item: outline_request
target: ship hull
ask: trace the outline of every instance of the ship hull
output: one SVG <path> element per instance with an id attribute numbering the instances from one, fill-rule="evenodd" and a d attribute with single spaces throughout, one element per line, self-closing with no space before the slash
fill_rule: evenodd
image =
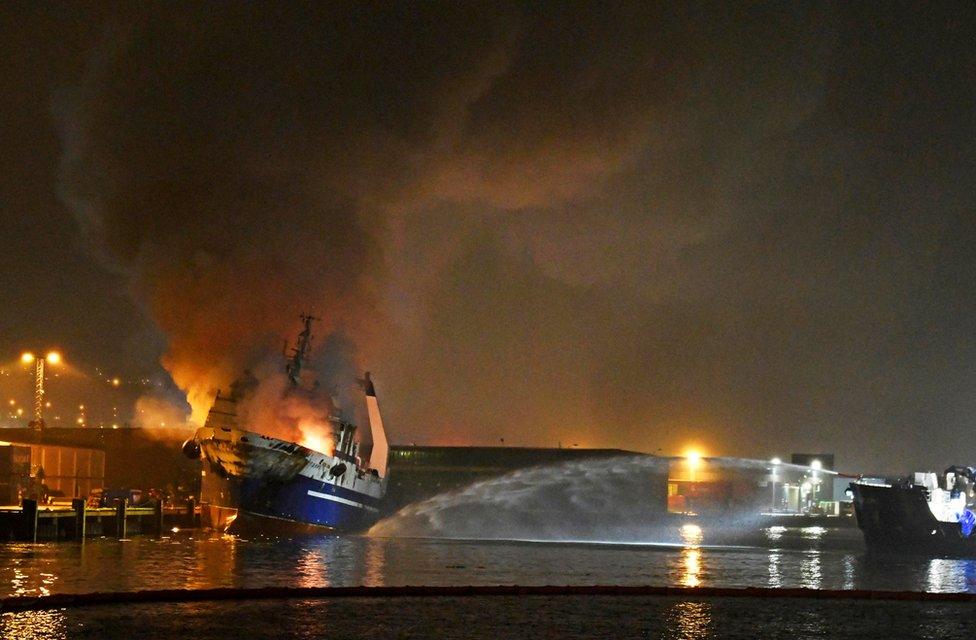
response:
<path id="1" fill-rule="evenodd" d="M 283 529 L 291 531 L 350 532 L 367 528 L 378 518 L 380 502 L 385 491 L 385 481 L 350 470 L 338 476 L 331 475 L 329 469 L 350 466 L 346 461 L 310 450 L 295 444 L 248 432 L 226 429 L 202 429 L 196 436 L 204 461 L 204 472 L 201 490 L 201 503 L 209 517 L 210 525 L 219 530 L 226 530 L 257 529 L 271 533 Z"/>
<path id="2" fill-rule="evenodd" d="M 322 530 L 353 531 L 366 528 L 374 522 L 379 512 L 379 499 L 345 488 L 299 475 L 289 480 L 283 481 L 258 475 L 254 476 L 219 478 L 219 480 L 205 484 L 202 501 L 211 506 L 222 509 L 235 511 L 239 514 L 235 526 L 239 528 L 242 514 L 273 520 L 280 520 L 316 527 Z M 219 529 L 221 521 L 227 519 L 227 513 L 212 521 Z M 267 526 L 275 524 L 268 521 Z"/>
<path id="3" fill-rule="evenodd" d="M 976 533 L 966 536 L 958 522 L 943 522 L 936 519 L 929 508 L 925 488 L 918 486 L 893 486 L 853 483 L 851 487 L 858 524 L 863 533 L 866 545 L 873 550 L 976 557 Z"/>

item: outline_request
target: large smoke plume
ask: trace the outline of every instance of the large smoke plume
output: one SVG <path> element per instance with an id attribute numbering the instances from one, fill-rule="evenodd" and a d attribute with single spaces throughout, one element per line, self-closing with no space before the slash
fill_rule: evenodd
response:
<path id="1" fill-rule="evenodd" d="M 326 318 L 317 331 L 323 338 L 340 328 L 356 346 L 353 368 L 376 370 L 397 440 L 602 445 L 657 451 L 700 437 L 715 452 L 758 454 L 774 441 L 786 450 L 831 447 L 877 451 L 871 462 L 895 454 L 895 443 L 868 446 L 872 430 L 893 421 L 908 435 L 916 422 L 938 416 L 947 399 L 924 363 L 936 358 L 958 374 L 973 357 L 970 326 L 916 310 L 953 307 L 953 318 L 975 318 L 965 272 L 972 197 L 955 168 L 971 162 L 973 48 L 954 11 L 880 10 L 842 5 L 697 8 L 673 3 L 492 3 L 280 4 L 134 7 L 111 18 L 81 80 L 57 102 L 64 140 L 63 193 L 91 238 L 131 277 L 131 290 L 169 340 L 162 362 L 187 394 L 198 421 L 215 388 L 226 388 L 243 369 L 268 367 L 304 309 Z M 936 321 L 945 337 L 918 343 Z M 973 407 L 961 391 L 950 403 Z"/>
<path id="2" fill-rule="evenodd" d="M 326 318 L 325 334 L 341 326 L 361 348 L 373 347 L 383 318 L 377 300 L 385 268 L 378 244 L 394 236 L 411 214 L 433 202 L 479 203 L 486 212 L 566 201 L 633 159 L 648 136 L 651 114 L 645 103 L 660 86 L 652 81 L 659 44 L 627 51 L 628 57 L 595 68 L 557 28 L 572 17 L 433 5 L 319 7 L 311 13 L 266 5 L 245 10 L 237 7 L 137 11 L 110 24 L 82 83 L 62 107 L 65 136 L 64 191 L 92 236 L 132 274 L 133 292 L 169 339 L 162 363 L 186 393 L 198 423 L 216 387 L 229 385 L 242 369 L 265 362 L 269 349 L 294 329 L 297 312 L 305 307 Z M 618 32 L 630 10 L 610 21 L 593 13 L 587 38 L 624 37 L 628 49 L 640 44 L 632 25 Z M 537 83 L 539 74 L 573 78 L 554 94 Z M 529 47 L 542 34 L 560 50 L 538 59 Z M 412 270 L 441 253 L 437 247 L 418 256 Z"/>

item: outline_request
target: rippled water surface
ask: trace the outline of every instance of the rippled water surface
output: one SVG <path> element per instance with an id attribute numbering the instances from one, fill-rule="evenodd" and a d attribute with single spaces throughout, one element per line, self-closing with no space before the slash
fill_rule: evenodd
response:
<path id="1" fill-rule="evenodd" d="M 976 562 L 972 560 L 867 554 L 857 529 L 790 528 L 774 527 L 733 543 L 686 522 L 672 533 L 678 544 L 637 544 L 362 537 L 240 538 L 179 532 L 162 539 L 137 537 L 130 540 L 92 539 L 84 543 L 0 544 L 0 581 L 3 596 L 178 588 L 290 586 L 415 585 L 589 585 L 596 584 L 897 590 L 976 593 Z M 506 597 L 224 602 L 144 605 L 110 605 L 0 615 L 0 637 L 21 640 L 59 640 L 75 638 L 131 638 L 188 637 L 198 640 L 226 638 L 487 638 L 739 638 L 762 637 L 819 638 L 971 638 L 974 629 L 965 603 L 880 602 L 759 599 L 542 596 L 527 598 Z"/>
<path id="2" fill-rule="evenodd" d="M 240 538 L 181 533 L 162 539 L 136 537 L 130 540 L 94 539 L 84 543 L 0 544 L 0 581 L 3 596 L 174 588 L 288 586 L 557 584 L 561 585 L 617 584 L 743 587 L 748 586 L 907 590 L 940 592 L 963 591 L 976 593 L 976 560 L 867 554 L 857 529 L 773 528 L 733 545 L 716 543 L 691 524 L 680 530 L 683 545 L 646 545 L 426 539 L 394 539 L 371 537 Z"/>
<path id="3" fill-rule="evenodd" d="M 164 606 L 153 605 L 113 606 L 24 613 L 0 617 L 0 631 L 17 640 L 84 639 L 109 640 L 191 638 L 195 640 L 290 638 L 341 640 L 365 639 L 470 640 L 588 638 L 607 640 L 695 640 L 719 638 L 864 639 L 882 638 L 939 640 L 972 638 L 971 604 L 946 603 L 798 600 L 791 601 L 730 598 L 616 597 L 552 596 L 481 598 L 366 598 L 354 600 L 303 600 L 193 603 Z"/>

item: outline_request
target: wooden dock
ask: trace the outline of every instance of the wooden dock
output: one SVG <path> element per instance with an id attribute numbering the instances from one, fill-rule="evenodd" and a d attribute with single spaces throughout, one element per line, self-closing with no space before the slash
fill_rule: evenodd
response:
<path id="1" fill-rule="evenodd" d="M 126 500 L 116 500 L 112 507 L 88 507 L 84 499 L 75 499 L 68 504 L 39 505 L 36 500 L 26 499 L 18 506 L 0 506 L 0 540 L 36 542 L 43 540 L 83 540 L 87 537 L 109 536 L 122 539 L 132 535 L 144 534 L 158 536 L 175 528 L 195 528 L 199 526 L 200 512 L 192 499 L 184 506 L 170 506 L 161 501 L 151 501 L 145 505 L 129 506 Z"/>

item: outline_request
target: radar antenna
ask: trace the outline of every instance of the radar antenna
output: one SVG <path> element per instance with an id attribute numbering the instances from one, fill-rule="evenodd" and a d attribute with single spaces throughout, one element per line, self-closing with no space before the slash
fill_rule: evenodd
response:
<path id="1" fill-rule="evenodd" d="M 303 313 L 299 316 L 303 323 L 303 330 L 299 335 L 296 344 L 288 361 L 285 368 L 287 374 L 290 382 L 293 387 L 299 387 L 301 372 L 304 361 L 310 352 L 313 338 L 311 327 L 312 322 L 322 320 L 307 313 Z"/>

